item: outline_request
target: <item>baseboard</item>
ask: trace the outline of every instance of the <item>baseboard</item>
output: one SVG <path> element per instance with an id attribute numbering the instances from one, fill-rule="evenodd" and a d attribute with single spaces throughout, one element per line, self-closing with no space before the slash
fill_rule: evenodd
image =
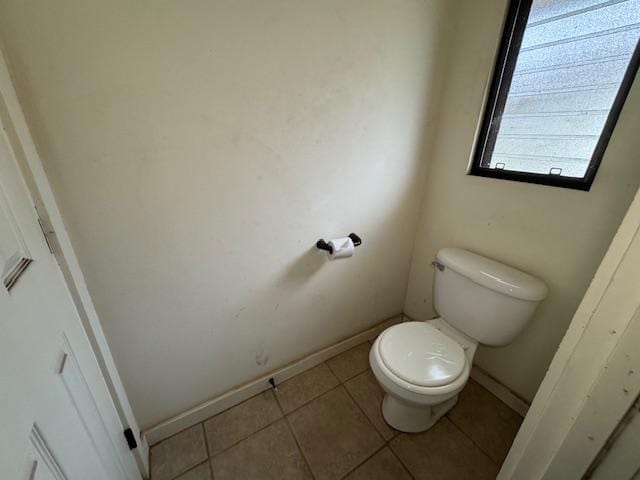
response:
<path id="1" fill-rule="evenodd" d="M 471 377 L 500 400 L 523 417 L 525 417 L 529 408 L 529 404 L 518 396 L 505 386 L 486 372 L 476 366 L 472 366 Z"/>
<path id="2" fill-rule="evenodd" d="M 376 338 L 378 334 L 389 326 L 404 320 L 402 313 L 380 323 L 375 326 L 287 365 L 281 368 L 205 402 L 144 431 L 143 435 L 149 445 L 153 445 L 181 431 L 207 419 L 237 404 L 270 388 L 268 381 L 272 377 L 277 384 L 301 373 L 365 341 Z"/>

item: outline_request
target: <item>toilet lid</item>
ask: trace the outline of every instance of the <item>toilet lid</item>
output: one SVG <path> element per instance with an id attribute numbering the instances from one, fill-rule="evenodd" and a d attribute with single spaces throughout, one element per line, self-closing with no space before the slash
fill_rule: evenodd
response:
<path id="1" fill-rule="evenodd" d="M 406 322 L 394 326 L 383 332 L 379 344 L 379 350 L 380 356 L 386 367 L 393 373 L 402 379 L 412 384 L 427 387 L 434 387 L 449 384 L 459 377 L 463 371 L 466 363 L 466 359 L 463 348 L 451 338 L 425 322 Z"/>

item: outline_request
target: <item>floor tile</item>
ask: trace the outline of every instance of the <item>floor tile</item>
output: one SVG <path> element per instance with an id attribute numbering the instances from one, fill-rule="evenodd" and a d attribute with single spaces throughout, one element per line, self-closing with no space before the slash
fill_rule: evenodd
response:
<path id="1" fill-rule="evenodd" d="M 205 432 L 211 457 L 229 447 L 282 417 L 281 411 L 271 390 L 268 390 L 245 401 L 215 416 L 204 423 Z"/>
<path id="2" fill-rule="evenodd" d="M 426 432 L 418 434 L 402 434 L 393 439 L 390 443 L 391 448 L 416 480 L 452 480 L 471 479 L 476 480 L 487 479 L 495 479 L 499 468 L 467 437 L 445 416 Z"/>
<path id="3" fill-rule="evenodd" d="M 369 351 L 371 346 L 367 341 L 327 361 L 328 365 L 342 383 L 358 374 L 366 371 L 369 367 Z"/>
<path id="4" fill-rule="evenodd" d="M 210 469 L 209 462 L 206 462 L 182 475 L 176 478 L 176 480 L 212 480 Z"/>
<path id="5" fill-rule="evenodd" d="M 288 417 L 295 435 L 316 479 L 321 480 L 333 480 L 343 476 L 382 446 L 384 442 L 342 386 L 325 394 L 292 413 Z"/>
<path id="6" fill-rule="evenodd" d="M 382 401 L 384 397 L 384 392 L 380 386 L 372 372 L 369 370 L 347 381 L 345 385 L 349 393 L 364 412 L 375 427 L 385 440 L 389 440 L 395 436 L 398 432 L 390 427 L 385 421 L 382 415 Z"/>
<path id="7" fill-rule="evenodd" d="M 326 364 L 323 363 L 292 378 L 279 385 L 276 395 L 285 413 L 288 413 L 303 405 L 313 399 L 338 385 L 339 381 Z"/>
<path id="8" fill-rule="evenodd" d="M 150 462 L 151 474 L 153 480 L 172 480 L 180 474 L 203 462 L 208 458 L 202 424 L 198 424 L 165 440 L 151 448 Z"/>
<path id="9" fill-rule="evenodd" d="M 507 406 L 491 393 L 476 382 L 471 378 L 460 395 L 458 403 L 448 415 L 451 420 L 499 465 L 503 462 L 519 429 L 523 419 L 517 413 Z"/>
<path id="10" fill-rule="evenodd" d="M 290 431 L 286 421 L 282 419 L 246 439 L 215 457 L 211 461 L 215 480 L 268 480 L 272 479 L 285 480 L 296 480 L 313 479 Z"/>
<path id="11" fill-rule="evenodd" d="M 402 465 L 388 447 L 385 447 L 366 462 L 345 478 L 345 480 L 411 480 L 411 478 Z"/>

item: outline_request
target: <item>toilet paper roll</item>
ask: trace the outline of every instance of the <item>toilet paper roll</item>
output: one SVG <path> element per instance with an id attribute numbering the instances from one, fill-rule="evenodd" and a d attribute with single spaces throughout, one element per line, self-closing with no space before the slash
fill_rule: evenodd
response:
<path id="1" fill-rule="evenodd" d="M 329 254 L 329 258 L 332 259 L 347 258 L 352 256 L 355 248 L 352 240 L 348 237 L 344 237 L 342 238 L 332 239 L 327 243 L 333 248 L 333 253 Z"/>

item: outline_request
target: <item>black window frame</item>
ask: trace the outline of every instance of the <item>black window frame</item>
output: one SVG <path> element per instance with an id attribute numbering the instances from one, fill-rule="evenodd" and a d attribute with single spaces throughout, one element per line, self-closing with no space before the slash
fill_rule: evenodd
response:
<path id="1" fill-rule="evenodd" d="M 476 140 L 471 164 L 468 174 L 478 176 L 589 191 L 591 187 L 624 104 L 640 66 L 640 39 L 637 43 L 593 153 L 584 178 L 564 177 L 557 175 L 521 172 L 487 167 L 491 159 L 511 83 L 530 10 L 533 0 L 511 0 L 505 20 L 500 45 L 496 59 L 487 100 L 482 117 L 480 130 Z"/>

